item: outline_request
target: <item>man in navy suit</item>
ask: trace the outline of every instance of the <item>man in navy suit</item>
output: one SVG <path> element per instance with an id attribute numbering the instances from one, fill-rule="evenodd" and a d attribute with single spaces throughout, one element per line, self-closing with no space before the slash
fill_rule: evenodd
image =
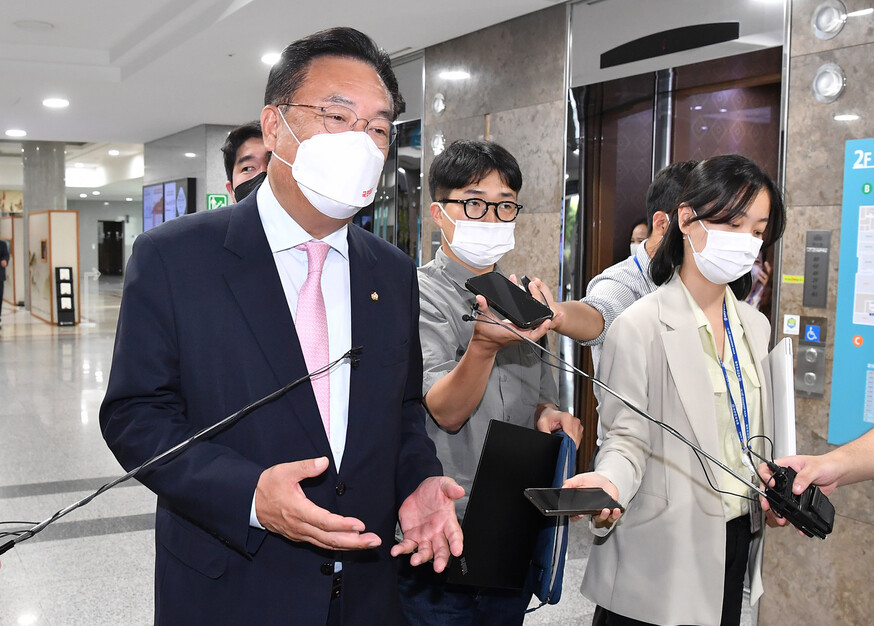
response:
<path id="1" fill-rule="evenodd" d="M 261 118 L 265 147 L 274 153 L 265 184 L 236 206 L 174 220 L 139 236 L 129 263 L 110 378 L 100 417 L 104 438 L 123 466 L 130 469 L 311 370 L 312 334 L 326 326 L 329 360 L 340 360 L 321 381 L 305 382 L 220 433 L 136 477 L 157 494 L 155 623 L 204 624 L 389 624 L 401 622 L 393 556 L 412 552 L 415 566 L 433 559 L 436 572 L 463 547 L 453 503 L 464 490 L 445 476 L 426 432 L 421 396 L 422 360 L 418 334 L 418 296 L 415 265 L 398 249 L 349 223 L 357 210 L 369 203 L 394 132 L 393 123 L 403 104 L 387 55 L 361 32 L 339 27 L 291 43 L 270 73 Z M 301 323 L 306 279 L 322 261 L 311 261 L 307 247 L 327 250 L 319 278 L 326 324 Z M 352 347 L 364 348 L 357 358 L 340 358 Z M 392 546 L 398 520 L 405 540 Z"/>

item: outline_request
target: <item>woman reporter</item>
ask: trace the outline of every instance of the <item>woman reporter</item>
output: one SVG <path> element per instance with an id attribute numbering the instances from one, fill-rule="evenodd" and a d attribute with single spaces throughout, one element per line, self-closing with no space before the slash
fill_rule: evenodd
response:
<path id="1" fill-rule="evenodd" d="M 768 350 L 770 327 L 766 317 L 735 297 L 731 287 L 745 281 L 761 247 L 773 244 L 782 234 L 786 217 L 781 195 L 773 181 L 755 163 L 740 155 L 727 155 L 704 160 L 689 175 L 663 241 L 649 268 L 658 289 L 628 308 L 608 330 L 598 374 L 606 384 L 748 479 L 755 476 L 747 445 L 761 455 L 765 447 L 759 435 L 771 436 L 773 429 L 767 373 L 760 365 Z M 699 459 L 691 448 L 596 387 L 598 411 L 606 432 L 593 472 L 570 478 L 565 487 L 601 486 L 625 507 L 625 512 L 606 510 L 593 518 L 595 539 L 581 591 L 597 603 L 604 624 L 739 624 L 744 576 L 749 569 L 753 603 L 761 594 L 761 546 L 763 514 L 749 488 L 712 463 Z"/>

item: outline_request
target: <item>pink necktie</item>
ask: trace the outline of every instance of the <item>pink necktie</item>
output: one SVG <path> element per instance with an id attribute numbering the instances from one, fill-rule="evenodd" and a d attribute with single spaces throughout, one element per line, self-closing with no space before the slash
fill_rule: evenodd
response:
<path id="1" fill-rule="evenodd" d="M 329 339 L 325 305 L 321 288 L 321 278 L 324 262 L 331 246 L 321 241 L 310 241 L 296 247 L 306 251 L 308 262 L 308 274 L 299 294 L 297 307 L 296 326 L 298 335 L 308 371 L 312 372 L 326 365 L 329 361 Z M 330 440 L 330 384 L 329 371 L 310 379 L 326 433 Z"/>

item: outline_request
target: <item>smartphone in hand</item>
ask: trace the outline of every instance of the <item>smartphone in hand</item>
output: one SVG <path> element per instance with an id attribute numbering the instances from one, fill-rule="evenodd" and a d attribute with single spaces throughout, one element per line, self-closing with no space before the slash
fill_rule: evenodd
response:
<path id="1" fill-rule="evenodd" d="M 553 311 L 544 304 L 531 296 L 529 292 L 521 288 L 504 276 L 496 272 L 490 272 L 467 279 L 465 287 L 474 294 L 485 296 L 489 306 L 518 327 L 525 329 L 535 328 L 547 319 L 552 319 L 554 315 Z"/>
<path id="2" fill-rule="evenodd" d="M 625 509 L 601 488 L 593 487 L 584 487 L 582 488 L 529 488 L 524 491 L 525 496 L 546 516 L 593 514 L 598 514 L 604 509 Z"/>

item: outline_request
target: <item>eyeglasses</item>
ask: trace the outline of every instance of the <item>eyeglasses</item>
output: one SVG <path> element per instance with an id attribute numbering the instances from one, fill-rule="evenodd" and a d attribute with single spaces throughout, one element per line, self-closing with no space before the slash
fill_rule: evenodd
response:
<path id="1" fill-rule="evenodd" d="M 387 148 L 394 140 L 398 131 L 391 121 L 386 118 L 379 117 L 366 120 L 358 117 L 353 110 L 341 105 L 333 105 L 325 107 L 313 105 L 292 103 L 281 103 L 276 106 L 311 108 L 321 112 L 325 129 L 330 133 L 339 133 L 353 130 L 359 121 L 366 121 L 365 131 L 379 148 Z"/>
<path id="2" fill-rule="evenodd" d="M 464 199 L 451 199 L 448 198 L 437 201 L 443 203 L 459 203 L 463 205 L 463 209 L 467 218 L 474 220 L 481 219 L 485 217 L 490 206 L 494 209 L 496 217 L 503 222 L 511 222 L 515 220 L 519 212 L 524 206 L 511 201 L 489 202 L 478 198 Z"/>

